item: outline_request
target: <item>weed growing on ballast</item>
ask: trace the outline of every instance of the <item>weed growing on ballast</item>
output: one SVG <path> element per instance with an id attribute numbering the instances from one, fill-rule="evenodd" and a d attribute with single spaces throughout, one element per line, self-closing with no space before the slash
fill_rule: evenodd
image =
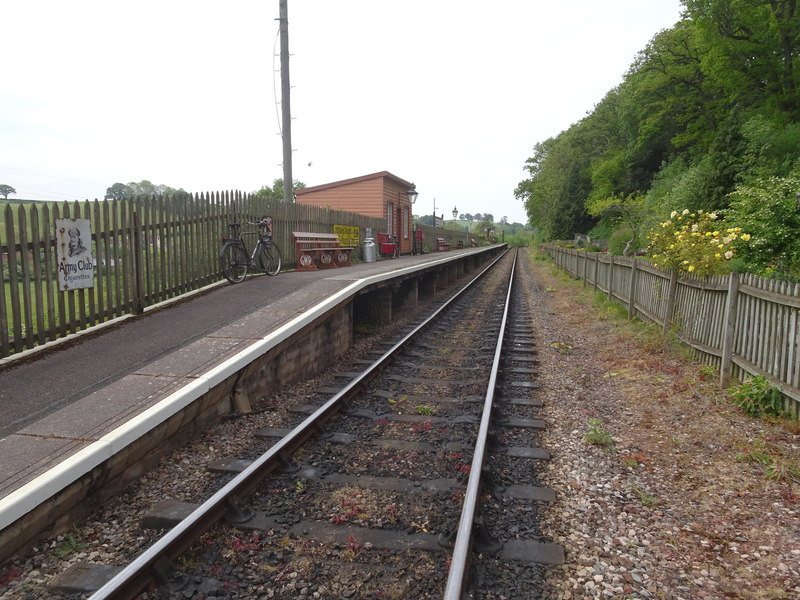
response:
<path id="1" fill-rule="evenodd" d="M 591 445 L 596 445 L 610 450 L 614 444 L 611 434 L 602 427 L 600 420 L 596 418 L 593 418 L 588 421 L 589 425 L 589 429 L 584 436 L 585 442 Z"/>

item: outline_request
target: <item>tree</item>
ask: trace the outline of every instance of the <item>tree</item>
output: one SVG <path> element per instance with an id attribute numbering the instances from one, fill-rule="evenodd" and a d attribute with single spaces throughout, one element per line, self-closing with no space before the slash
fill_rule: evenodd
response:
<path id="1" fill-rule="evenodd" d="M 591 175 L 589 170 L 591 146 L 584 134 L 585 130 L 580 123 L 568 130 L 535 146 L 535 155 L 527 160 L 525 168 L 531 174 L 531 178 L 520 183 L 514 192 L 516 197 L 524 200 L 530 223 L 541 231 L 542 237 L 547 240 L 572 238 L 575 232 L 586 232 L 593 226 L 594 221 L 585 211 L 585 201 L 591 189 Z"/>
<path id="2" fill-rule="evenodd" d="M 257 191 L 253 193 L 256 198 L 270 202 L 283 202 L 284 197 L 283 186 L 283 179 L 281 178 L 274 179 L 272 187 L 263 186 Z M 298 180 L 293 180 L 293 191 L 307 188 L 306 184 Z"/>
<path id="3" fill-rule="evenodd" d="M 116 183 L 106 189 L 105 199 L 121 200 L 126 197 L 130 197 L 133 196 L 133 192 L 131 188 L 127 185 L 120 183 Z"/>
<path id="4" fill-rule="evenodd" d="M 5 184 L 0 184 L 0 194 L 7 200 L 9 194 L 16 194 L 16 190 L 12 186 Z"/>
<path id="5" fill-rule="evenodd" d="M 120 200 L 124 198 L 130 198 L 138 196 L 171 196 L 179 198 L 187 197 L 190 194 L 182 188 L 176 189 L 166 185 L 160 184 L 156 185 L 148 180 L 142 180 L 139 182 L 129 182 L 128 184 L 116 183 L 109 187 L 106 192 L 105 199 L 109 199 Z"/>
<path id="6" fill-rule="evenodd" d="M 480 231 L 486 233 L 488 238 L 489 233 L 494 232 L 495 226 L 493 216 L 489 213 L 485 213 L 482 215 L 482 219 L 479 225 Z"/>
<path id="7" fill-rule="evenodd" d="M 590 214 L 601 218 L 613 227 L 618 229 L 612 235 L 624 243 L 624 248 L 621 252 L 623 256 L 628 256 L 631 250 L 635 250 L 642 246 L 643 229 L 646 223 L 647 216 L 643 196 L 639 194 L 631 194 L 625 197 L 619 196 L 611 196 L 602 200 L 597 200 L 588 204 L 587 209 Z M 615 250 L 609 243 L 609 251 Z"/>
<path id="8" fill-rule="evenodd" d="M 800 51 L 800 15 L 796 0 L 683 0 L 687 16 L 691 18 L 694 26 L 701 34 L 706 48 L 703 67 L 724 89 L 729 98 L 735 98 L 745 106 L 757 106 L 795 120 L 800 119 L 800 105 L 798 101 L 798 81 L 800 74 L 795 63 Z"/>
<path id="9" fill-rule="evenodd" d="M 751 265 L 768 271 L 775 270 L 796 277 L 800 276 L 800 205 L 796 196 L 800 188 L 800 168 L 785 177 L 773 177 L 756 180 L 747 184 L 739 184 L 731 195 L 732 201 L 729 209 L 726 214 L 728 221 L 752 234 L 753 239 L 744 253 Z"/>

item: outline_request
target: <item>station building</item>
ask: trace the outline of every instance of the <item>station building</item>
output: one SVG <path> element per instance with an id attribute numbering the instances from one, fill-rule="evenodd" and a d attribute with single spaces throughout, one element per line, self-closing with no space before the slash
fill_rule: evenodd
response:
<path id="1" fill-rule="evenodd" d="M 295 191 L 296 203 L 347 211 L 374 217 L 384 217 L 386 222 L 386 231 L 372 233 L 384 233 L 396 236 L 400 246 L 400 254 L 409 254 L 412 250 L 412 206 L 417 194 L 413 184 L 385 170 L 376 173 L 301 189 Z"/>

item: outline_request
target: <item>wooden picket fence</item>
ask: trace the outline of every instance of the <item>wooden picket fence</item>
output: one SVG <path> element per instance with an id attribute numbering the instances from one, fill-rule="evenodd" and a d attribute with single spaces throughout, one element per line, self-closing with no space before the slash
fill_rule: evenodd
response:
<path id="1" fill-rule="evenodd" d="M 734 377 L 742 382 L 749 376 L 761 375 L 780 389 L 786 398 L 786 411 L 797 417 L 800 412 L 800 285 L 746 274 L 733 274 L 705 279 L 693 277 L 678 278 L 676 272 L 665 272 L 655 268 L 648 260 L 565 248 L 547 244 L 546 250 L 558 265 L 588 286 L 627 306 L 629 318 L 641 318 L 658 324 L 666 331 L 674 331 L 681 341 L 691 347 L 702 362 L 720 368 L 720 384 L 726 388 Z"/>
<path id="2" fill-rule="evenodd" d="M 56 203 L 8 203 L 1 215 L 3 224 L 0 228 L 0 263 L 4 284 L 0 289 L 0 359 L 30 349 L 124 315 L 142 313 L 146 308 L 221 281 L 219 251 L 229 223 L 255 222 L 266 214 L 274 218 L 273 236 L 282 251 L 284 268 L 292 268 L 297 260 L 291 231 L 332 232 L 334 224 L 359 227 L 361 243 L 367 226 L 376 231 L 385 231 L 385 220 L 352 213 L 298 204 L 268 203 L 253 196 L 236 192 L 176 197 L 146 197 L 116 201 L 112 200 Z M 56 267 L 56 219 L 90 219 L 92 228 L 93 256 L 95 263 L 93 288 L 59 291 Z M 359 261 L 361 244 L 352 256 Z M 242 231 L 257 229 L 243 225 Z"/>

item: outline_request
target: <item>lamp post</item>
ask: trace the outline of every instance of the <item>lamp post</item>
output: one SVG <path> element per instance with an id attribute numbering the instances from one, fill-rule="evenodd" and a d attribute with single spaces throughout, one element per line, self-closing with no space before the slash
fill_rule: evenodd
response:
<path id="1" fill-rule="evenodd" d="M 454 221 L 456 219 L 457 219 L 459 212 L 456 206 L 453 210 L 452 213 Z"/>
<path id="2" fill-rule="evenodd" d="M 413 223 L 413 217 L 412 210 L 409 210 L 409 226 L 412 230 L 412 254 L 421 253 L 422 249 L 421 244 L 421 239 L 417 227 L 412 225 Z M 406 192 L 409 202 L 413 206 L 417 199 L 418 195 L 415 184 L 413 182 L 410 187 Z"/>

